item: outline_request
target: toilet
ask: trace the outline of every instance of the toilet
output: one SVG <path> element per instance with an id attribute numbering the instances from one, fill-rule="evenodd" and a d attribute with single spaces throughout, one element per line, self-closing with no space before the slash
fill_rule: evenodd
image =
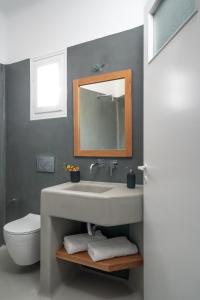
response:
<path id="1" fill-rule="evenodd" d="M 40 260 L 40 215 L 33 214 L 29 214 L 22 218 L 9 223 L 4 226 L 4 238 L 9 254 L 13 260 L 17 265 L 23 266 L 32 265 Z"/>

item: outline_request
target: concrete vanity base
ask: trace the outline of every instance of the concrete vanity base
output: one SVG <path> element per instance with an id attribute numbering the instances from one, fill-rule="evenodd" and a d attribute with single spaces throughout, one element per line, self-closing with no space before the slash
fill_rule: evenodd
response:
<path id="1" fill-rule="evenodd" d="M 68 263 L 64 264 L 58 260 L 56 258 L 55 254 L 57 249 L 62 246 L 63 240 L 64 235 L 68 234 L 79 233 L 80 231 L 80 223 L 71 221 L 64 219 L 48 216 L 41 215 L 41 262 L 40 285 L 40 291 L 41 295 L 47 296 L 51 296 L 63 280 L 63 278 L 71 279 L 77 273 L 78 267 L 73 264 Z"/>
<path id="2" fill-rule="evenodd" d="M 142 296 L 138 288 L 135 275 L 135 272 L 140 272 L 142 277 L 142 267 L 131 272 L 129 280 L 125 280 L 96 272 L 92 270 L 88 270 L 78 265 L 57 260 L 55 254 L 57 249 L 62 246 L 63 239 L 64 235 L 68 234 L 79 233 L 81 224 L 73 221 L 56 217 L 46 216 L 42 215 L 41 220 L 42 224 L 41 229 L 41 255 L 40 292 L 41 300 L 50 299 L 57 299 L 57 294 L 59 300 L 66 292 L 66 300 L 77 299 L 88 300 L 116 298 L 126 300 L 142 300 Z"/>
<path id="3" fill-rule="evenodd" d="M 142 188 L 137 188 L 133 191 L 128 190 L 124 184 L 114 184 L 108 183 L 112 186 L 112 190 L 104 193 L 101 197 L 96 193 L 85 193 L 86 196 L 81 194 L 81 198 L 68 191 L 63 191 L 60 187 L 68 187 L 69 184 L 65 184 L 43 190 L 41 194 L 41 267 L 40 290 L 41 296 L 47 297 L 51 297 L 62 283 L 71 290 L 71 284 L 75 285 L 77 276 L 80 271 L 80 266 L 72 263 L 60 261 L 56 257 L 56 251 L 63 246 L 63 240 L 65 235 L 75 234 L 81 232 L 81 221 L 95 223 L 86 218 L 93 218 L 99 221 L 95 224 L 106 226 L 126 224 L 120 221 L 121 215 L 129 217 L 132 223 L 142 221 Z M 142 273 L 140 269 L 131 271 L 129 280 L 124 282 L 124 290 L 129 287 L 127 291 L 133 294 L 135 285 L 137 291 L 142 290 L 136 279 L 137 277 L 141 283 Z M 105 219 L 105 216 L 100 209 L 103 205 L 103 201 L 110 204 L 110 206 L 115 212 L 116 200 L 118 204 L 118 213 L 113 214 L 112 218 Z M 139 242 L 138 235 L 142 236 L 141 231 L 137 229 L 140 223 L 135 223 L 133 233 L 130 232 L 130 237 Z M 91 207 L 95 208 L 92 213 L 87 213 Z M 80 218 L 80 215 L 87 214 L 85 218 Z M 133 298 L 127 298 L 127 294 L 124 299 L 135 299 Z M 97 272 L 94 277 L 100 276 Z M 75 221 L 68 219 L 72 217 Z M 66 299 L 73 299 L 66 296 Z M 104 298 L 93 298 L 95 299 L 105 299 Z M 81 206 L 82 202 L 86 204 Z M 102 278 L 106 276 L 101 274 Z M 118 194 L 122 195 L 118 198 Z M 128 198 L 128 203 L 125 202 Z M 74 296 L 74 299 L 79 299 Z M 136 216 L 134 219 L 132 215 Z M 93 288 L 91 283 L 91 290 Z M 101 287 L 99 291 L 101 294 Z M 73 290 L 74 294 L 77 292 Z"/>

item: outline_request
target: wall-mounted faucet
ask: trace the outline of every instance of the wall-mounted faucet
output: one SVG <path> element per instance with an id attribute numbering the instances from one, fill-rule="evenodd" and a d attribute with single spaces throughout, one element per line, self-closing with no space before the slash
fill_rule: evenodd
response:
<path id="1" fill-rule="evenodd" d="M 90 174 L 92 174 L 94 166 L 95 167 L 99 167 L 97 168 L 104 167 L 105 167 L 105 160 L 101 159 L 97 159 L 95 162 L 90 165 Z"/>
<path id="2" fill-rule="evenodd" d="M 113 174 L 114 169 L 116 169 L 118 165 L 118 161 L 117 160 L 113 160 L 109 162 L 109 172 L 111 177 Z"/>

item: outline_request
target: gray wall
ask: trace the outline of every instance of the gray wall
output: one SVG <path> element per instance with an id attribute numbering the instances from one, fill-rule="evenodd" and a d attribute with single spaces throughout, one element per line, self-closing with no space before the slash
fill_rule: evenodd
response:
<path id="1" fill-rule="evenodd" d="M 3 241 L 2 230 L 5 220 L 5 170 L 5 145 L 6 143 L 5 136 L 6 117 L 5 110 L 5 68 L 1 63 L 0 65 L 0 245 L 1 245 Z"/>
<path id="2" fill-rule="evenodd" d="M 7 202 L 13 198 L 17 199 L 17 203 L 8 205 L 7 210 L 7 221 L 20 217 L 30 212 L 39 213 L 40 209 L 40 190 L 46 186 L 54 185 L 63 182 L 66 178 L 63 169 L 63 163 L 67 158 L 71 156 L 71 147 L 68 143 L 67 139 L 68 133 L 67 129 L 69 121 L 63 118 L 47 120 L 30 121 L 30 62 L 28 60 L 6 66 L 6 79 L 7 101 L 7 180 L 6 184 L 7 192 Z M 52 154 L 56 156 L 56 174 L 44 174 L 36 172 L 36 154 Z"/>
<path id="3" fill-rule="evenodd" d="M 130 68 L 133 70 L 133 131 L 134 135 L 133 148 L 134 153 L 132 159 L 119 159 L 119 168 L 110 179 L 109 173 L 102 170 L 96 174 L 91 178 L 89 175 L 89 165 L 94 159 L 82 158 L 76 158 L 75 161 L 81 165 L 84 178 L 89 179 L 110 181 L 125 182 L 127 170 L 124 168 L 127 166 L 132 166 L 137 173 L 137 182 L 142 183 L 141 173 L 137 171 L 137 166 L 142 163 L 143 159 L 143 80 L 143 27 L 141 26 L 127 31 L 78 45 L 68 48 L 68 97 L 69 105 L 68 109 L 69 117 L 72 118 L 72 80 L 87 76 L 95 75 L 91 68 L 96 64 L 106 64 L 103 73 Z M 70 123 L 70 133 L 73 130 L 72 123 Z"/>
<path id="4" fill-rule="evenodd" d="M 7 202 L 14 197 L 18 199 L 17 203 L 8 205 L 7 214 L 7 221 L 24 215 L 29 212 L 33 212 L 38 213 L 40 208 L 40 192 L 42 188 L 60 183 L 69 180 L 69 174 L 65 174 L 63 170 L 63 162 L 74 163 L 80 165 L 81 169 L 81 178 L 87 180 L 92 180 L 126 182 L 126 166 L 131 166 L 136 170 L 137 165 L 142 164 L 143 147 L 142 142 L 142 127 L 143 122 L 142 118 L 143 80 L 143 28 L 139 27 L 134 29 L 68 48 L 68 117 L 64 118 L 30 121 L 30 64 L 29 60 L 23 61 L 6 66 L 7 113 L 7 131 L 8 135 L 7 142 Z M 134 153 L 132 159 L 119 159 L 119 167 L 111 178 L 108 171 L 103 169 L 90 176 L 89 171 L 89 165 L 95 160 L 92 158 L 73 158 L 73 126 L 72 103 L 72 80 L 89 75 L 93 75 L 92 68 L 96 63 L 105 63 L 106 65 L 104 72 L 132 68 L 134 74 L 133 89 L 133 124 L 134 140 L 133 149 Z M 56 174 L 44 174 L 36 172 L 36 164 L 35 160 L 37 154 L 52 154 L 56 156 Z M 141 177 L 137 172 L 137 182 L 141 184 Z"/>

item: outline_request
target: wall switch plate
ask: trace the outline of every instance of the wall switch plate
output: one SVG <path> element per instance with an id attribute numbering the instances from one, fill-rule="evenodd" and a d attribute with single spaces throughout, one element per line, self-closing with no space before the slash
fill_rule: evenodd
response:
<path id="1" fill-rule="evenodd" d="M 37 166 L 37 172 L 52 173 L 56 172 L 55 171 L 55 157 L 53 156 L 37 156 L 36 160 Z"/>

